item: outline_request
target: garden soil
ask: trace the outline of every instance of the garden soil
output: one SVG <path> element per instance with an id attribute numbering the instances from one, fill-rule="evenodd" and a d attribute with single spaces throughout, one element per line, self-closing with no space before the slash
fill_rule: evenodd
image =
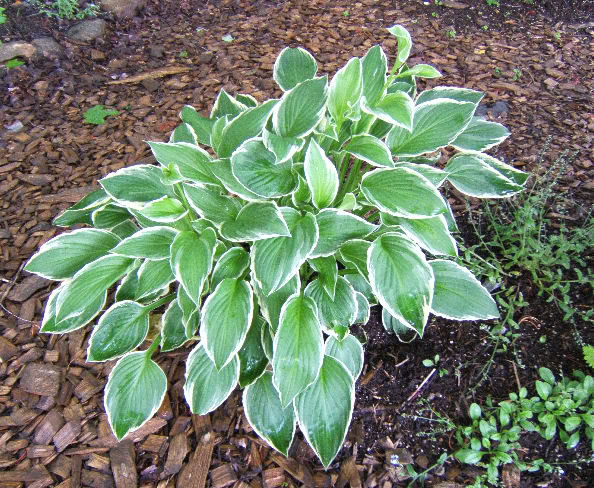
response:
<path id="1" fill-rule="evenodd" d="M 327 472 L 298 434 L 288 460 L 271 450 L 254 434 L 243 414 L 239 390 L 211 416 L 192 415 L 182 396 L 184 361 L 190 347 L 157 356 L 171 387 L 156 417 L 119 444 L 110 431 L 103 406 L 103 388 L 113 363 L 85 363 L 88 328 L 61 337 L 39 334 L 43 305 L 54 285 L 23 271 L 24 264 L 41 244 L 63 231 L 52 225 L 53 217 L 96 187 L 98 179 L 122 166 L 153 162 L 146 140 L 166 141 L 185 103 L 207 114 L 219 90 L 249 93 L 260 101 L 281 95 L 272 78 L 273 61 L 284 46 L 303 46 L 315 55 L 321 72 L 331 75 L 352 56 L 360 56 L 378 42 L 393 60 L 397 43 L 384 28 L 400 23 L 411 32 L 414 44 L 410 63 L 431 63 L 445 76 L 420 87 L 452 84 L 486 92 L 481 109 L 487 118 L 506 124 L 512 134 L 493 154 L 534 175 L 542 174 L 566 150 L 574 156 L 554 190 L 565 194 L 566 212 L 551 212 L 553 226 L 579 226 L 592 207 L 594 187 L 594 114 L 592 110 L 594 26 L 591 0 L 501 1 L 498 7 L 479 0 L 413 1 L 338 0 L 266 1 L 226 0 L 208 2 L 152 0 L 136 18 L 118 21 L 108 17 L 105 36 L 87 43 L 70 40 L 64 33 L 74 23 L 45 18 L 31 11 L 25 3 L 10 4 L 0 34 L 3 42 L 51 36 L 63 47 L 63 55 L 0 71 L 0 299 L 0 487 L 202 487 L 271 488 L 285 486 L 392 487 L 408 485 L 406 464 L 418 473 L 432 466 L 443 452 L 453 453 L 457 445 L 452 430 L 443 429 L 439 418 L 466 423 L 469 403 L 503 399 L 523 385 L 533 393 L 537 367 L 546 366 L 558 374 L 587 369 L 574 335 L 594 344 L 592 323 L 565 324 L 560 310 L 537 295 L 529 276 L 518 276 L 519 286 L 529 306 L 516 311 L 520 335 L 506 352 L 497 353 L 487 375 L 482 373 L 494 349 L 487 332 L 493 324 L 461 323 L 432 319 L 423 340 L 405 344 L 385 333 L 375 309 L 368 324 L 353 331 L 367 342 L 365 368 L 358 382 L 354 418 L 344 446 Z M 584 446 L 568 452 L 556 437 L 551 442 L 529 434 L 523 437 L 520 456 L 527 460 L 541 458 L 559 465 L 555 473 L 520 473 L 506 467 L 502 477 L 507 487 L 594 487 L 591 453 Z M 451 460 L 429 472 L 426 484 L 443 488 L 463 487 L 484 471 Z M 467 207 L 480 211 L 480 205 L 451 191 L 448 195 L 459 216 L 462 241 L 476 239 L 468 222 Z M 83 113 L 98 103 L 121 112 L 96 126 L 83 123 Z M 574 300 L 583 309 L 593 306 L 589 289 Z M 440 354 L 439 374 L 421 363 Z M 592 266 L 592 249 L 584 258 Z"/>

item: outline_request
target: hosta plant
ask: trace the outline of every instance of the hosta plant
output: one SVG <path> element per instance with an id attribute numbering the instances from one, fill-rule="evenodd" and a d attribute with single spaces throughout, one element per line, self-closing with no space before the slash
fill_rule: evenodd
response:
<path id="1" fill-rule="evenodd" d="M 412 39 L 401 25 L 388 30 L 399 39 L 394 65 L 389 71 L 387 57 L 378 44 L 363 57 L 351 59 L 334 77 L 318 76 L 316 60 L 305 49 L 284 48 L 274 65 L 274 78 L 284 94 L 259 104 L 252 96 L 221 91 L 208 118 L 187 105 L 181 112 L 181 122 L 167 142 L 149 142 L 158 165 L 142 164 L 121 169 L 99 180 L 101 187 L 56 218 L 57 226 L 84 225 L 44 244 L 25 269 L 61 283 L 48 298 L 41 332 L 66 333 L 94 322 L 88 344 L 87 361 L 119 360 L 109 375 L 104 404 L 113 431 L 119 439 L 148 421 L 160 406 L 167 387 L 166 376 L 152 357 L 156 350 L 191 349 L 187 358 L 184 392 L 192 412 L 203 415 L 218 408 L 238 385 L 243 389 L 244 413 L 256 432 L 273 447 L 287 456 L 297 425 L 326 468 L 341 448 L 352 416 L 355 381 L 363 368 L 363 345 L 348 331 L 353 324 L 368 322 L 371 305 L 381 304 L 384 327 L 399 334 L 408 331 L 422 337 L 430 313 L 457 320 L 490 319 L 499 315 L 493 299 L 469 271 L 458 264 L 452 212 L 440 189 L 445 183 L 472 197 L 507 197 L 521 190 L 527 175 L 482 152 L 508 137 L 505 127 L 473 116 L 483 94 L 469 89 L 440 86 L 417 94 L 416 78 L 435 78 L 441 74 L 429 65 L 406 66 Z M 443 168 L 436 167 L 442 148 L 455 150 Z"/>

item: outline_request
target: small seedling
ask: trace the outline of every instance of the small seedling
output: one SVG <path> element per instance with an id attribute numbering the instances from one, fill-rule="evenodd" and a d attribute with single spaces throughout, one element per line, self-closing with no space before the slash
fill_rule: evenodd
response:
<path id="1" fill-rule="evenodd" d="M 222 39 L 224 42 L 231 43 L 234 39 L 234 37 L 230 34 L 228 34 L 224 36 L 223 35 Z"/>
<path id="2" fill-rule="evenodd" d="M 21 59 L 17 58 L 13 58 L 5 62 L 4 65 L 7 69 L 13 68 L 24 65 L 25 63 Z"/>
<path id="3" fill-rule="evenodd" d="M 4 7 L 0 7 L 0 24 L 4 24 L 7 20 L 7 18 L 4 12 L 5 12 L 6 9 Z"/>
<path id="4" fill-rule="evenodd" d="M 487 31 L 489 30 L 489 26 L 486 24 L 481 27 L 483 29 L 481 30 Z"/>
<path id="5" fill-rule="evenodd" d="M 502 70 L 498 67 L 495 67 L 494 72 L 495 70 L 495 74 L 497 77 L 501 77 L 503 74 Z"/>
<path id="6" fill-rule="evenodd" d="M 89 109 L 85 112 L 84 117 L 84 123 L 99 125 L 105 123 L 105 118 L 109 116 L 115 115 L 119 115 L 120 111 L 113 109 L 105 109 L 103 105 L 97 105 Z"/>
<path id="7" fill-rule="evenodd" d="M 422 364 L 426 367 L 436 367 L 439 362 L 440 357 L 437 353 L 433 358 L 433 359 L 428 358 L 424 360 L 423 360 Z"/>
<path id="8" fill-rule="evenodd" d="M 559 31 L 557 31 L 553 33 L 553 38 L 554 36 L 555 40 L 560 41 L 561 39 L 561 32 Z"/>
<path id="9" fill-rule="evenodd" d="M 498 0 L 486 0 L 487 5 L 492 6 L 500 7 L 498 6 L 500 5 Z"/>
<path id="10" fill-rule="evenodd" d="M 189 55 L 188 51 L 184 50 L 180 52 L 179 55 L 180 58 L 184 58 L 184 59 L 189 57 Z"/>
<path id="11" fill-rule="evenodd" d="M 343 16 L 346 18 L 350 16 L 350 14 L 348 10 L 346 10 L 343 12 Z"/>
<path id="12" fill-rule="evenodd" d="M 516 68 L 514 68 L 513 71 L 513 81 L 517 81 L 522 77 L 522 73 L 520 69 Z"/>
<path id="13" fill-rule="evenodd" d="M 444 1 L 442 0 L 434 0 L 434 4 L 437 6 L 442 6 L 444 5 Z"/>
<path id="14" fill-rule="evenodd" d="M 432 17 L 437 18 L 439 18 L 439 14 L 436 12 L 432 12 Z"/>
<path id="15" fill-rule="evenodd" d="M 456 34 L 457 34 L 455 29 L 451 29 L 446 32 L 446 36 L 449 38 L 454 39 L 456 38 Z"/>

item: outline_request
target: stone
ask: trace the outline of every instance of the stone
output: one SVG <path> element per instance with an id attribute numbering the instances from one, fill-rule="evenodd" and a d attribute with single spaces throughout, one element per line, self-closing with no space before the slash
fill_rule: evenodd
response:
<path id="1" fill-rule="evenodd" d="M 163 57 L 165 49 L 164 46 L 156 45 L 154 45 L 150 47 L 150 53 L 151 57 L 159 58 Z"/>
<path id="2" fill-rule="evenodd" d="M 494 117 L 498 117 L 508 112 L 509 110 L 509 106 L 507 102 L 501 101 L 496 101 L 490 109 Z"/>
<path id="3" fill-rule="evenodd" d="M 3 62 L 12 59 L 16 57 L 23 57 L 28 59 L 32 59 L 36 52 L 36 48 L 33 44 L 22 41 L 12 41 L 14 42 L 3 43 L 0 47 L 0 62 Z"/>
<path id="4" fill-rule="evenodd" d="M 132 17 L 146 5 L 146 0 L 101 0 L 101 9 L 112 14 L 119 19 L 128 18 Z"/>
<path id="5" fill-rule="evenodd" d="M 53 59 L 62 57 L 64 53 L 64 50 L 60 44 L 51 37 L 45 37 L 41 38 L 35 39 L 30 43 L 35 46 L 36 50 L 34 57 L 36 59 L 46 58 Z"/>
<path id="6" fill-rule="evenodd" d="M 87 20 L 79 23 L 68 29 L 66 35 L 75 40 L 84 42 L 88 42 L 101 37 L 105 34 L 106 22 L 102 19 L 95 19 L 91 20 Z"/>

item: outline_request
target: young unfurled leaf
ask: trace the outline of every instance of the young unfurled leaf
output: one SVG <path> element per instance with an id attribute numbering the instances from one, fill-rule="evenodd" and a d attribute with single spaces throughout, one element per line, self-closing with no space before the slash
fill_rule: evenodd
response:
<path id="1" fill-rule="evenodd" d="M 362 85 L 362 70 L 361 59 L 354 57 L 346 65 L 337 72 L 330 82 L 328 96 L 328 110 L 332 116 L 339 130 L 346 119 L 353 115 L 353 111 L 357 109 L 357 104 L 361 95 Z"/>
<path id="2" fill-rule="evenodd" d="M 249 329 L 242 346 L 238 353 L 240 364 L 240 372 L 239 383 L 242 388 L 252 383 L 261 376 L 269 362 L 264 350 L 261 338 L 262 336 L 262 327 L 269 327 L 261 316 L 255 316 Z"/>
<path id="3" fill-rule="evenodd" d="M 328 158 L 321 147 L 312 139 L 306 152 L 304 164 L 304 169 L 306 180 L 312 196 L 312 200 L 316 208 L 324 208 L 330 206 L 334 200 L 338 191 L 339 185 L 338 175 L 335 166 Z"/>
<path id="4" fill-rule="evenodd" d="M 408 58 L 412 46 L 412 42 L 411 37 L 408 31 L 402 25 L 396 25 L 387 29 L 390 33 L 396 37 L 398 41 L 397 65 L 401 65 L 405 63 Z"/>
<path id="5" fill-rule="evenodd" d="M 160 350 L 164 352 L 170 351 L 176 349 L 184 344 L 187 340 L 183 319 L 183 312 L 179 304 L 177 299 L 174 299 L 169 305 L 162 318 L 162 324 Z"/>
<path id="6" fill-rule="evenodd" d="M 302 48 L 290 48 L 288 47 L 283 49 L 277 58 L 274 65 L 273 78 L 283 91 L 287 91 L 292 89 L 298 84 L 304 81 L 314 78 L 317 71 L 317 65 L 316 61 L 311 54 Z"/>

